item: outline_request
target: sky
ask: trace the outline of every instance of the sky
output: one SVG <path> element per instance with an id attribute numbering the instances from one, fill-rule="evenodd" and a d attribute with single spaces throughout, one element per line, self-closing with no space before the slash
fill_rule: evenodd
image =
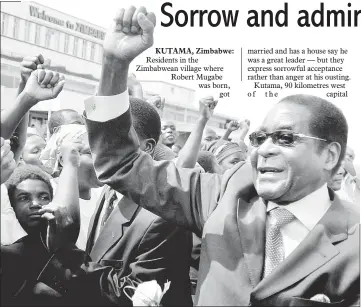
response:
<path id="1" fill-rule="evenodd" d="M 223 81 L 230 86 L 230 98 L 219 99 L 217 112 L 242 119 L 247 118 L 251 120 L 251 130 L 255 129 L 260 125 L 268 110 L 281 98 L 291 94 L 305 93 L 326 98 L 326 90 L 314 90 L 284 89 L 278 92 L 278 97 L 269 98 L 265 96 L 264 90 L 257 90 L 256 96 L 249 97 L 255 90 L 253 81 L 247 81 L 248 72 L 247 55 L 247 50 L 267 48 L 282 49 L 286 48 L 299 49 L 348 49 L 348 54 L 344 56 L 344 74 L 351 75 L 351 80 L 347 85 L 348 98 L 332 98 L 328 99 L 343 110 L 350 126 L 349 143 L 355 149 L 357 153 L 361 153 L 358 131 L 360 131 L 360 117 L 359 106 L 360 102 L 359 89 L 361 79 L 359 71 L 355 69 L 361 65 L 359 41 L 359 29 L 354 27 L 318 27 L 302 28 L 297 25 L 300 10 L 306 10 L 310 12 L 320 9 L 320 2 L 312 0 L 297 1 L 288 1 L 288 27 L 248 27 L 246 22 L 250 10 L 271 10 L 275 11 L 284 9 L 285 1 L 276 0 L 271 2 L 266 0 L 244 1 L 186 0 L 171 1 L 172 7 L 167 6 L 167 11 L 173 15 L 179 10 L 185 10 L 190 17 L 190 10 L 239 10 L 238 22 L 236 27 L 227 27 L 223 25 L 212 27 L 206 24 L 202 27 L 198 26 L 199 19 L 195 20 L 196 26 L 179 27 L 175 25 L 168 27 L 162 27 L 160 22 L 167 22 L 169 18 L 161 13 L 161 5 L 168 1 L 161 0 L 103 1 L 92 2 L 88 1 L 68 1 L 38 0 L 37 2 L 103 27 L 108 28 L 120 6 L 127 7 L 132 4 L 136 6 L 144 5 L 148 11 L 153 11 L 157 17 L 154 46 L 136 60 L 137 64 L 144 62 L 147 56 L 163 56 L 155 54 L 155 48 L 227 48 L 234 49 L 234 55 L 219 56 L 199 55 L 199 66 L 224 66 Z M 142 79 L 151 79 L 165 81 L 196 89 L 196 105 L 198 98 L 210 95 L 218 96 L 225 90 L 213 89 L 199 89 L 197 83 L 193 81 L 172 81 L 169 73 L 153 72 L 137 72 L 137 78 Z M 325 3 L 324 9 L 347 10 L 348 1 L 330 0 Z M 360 2 L 353 2 L 351 9 L 361 9 Z M 317 56 L 313 55 L 310 59 L 317 60 Z M 276 58 L 275 54 L 269 58 Z"/>

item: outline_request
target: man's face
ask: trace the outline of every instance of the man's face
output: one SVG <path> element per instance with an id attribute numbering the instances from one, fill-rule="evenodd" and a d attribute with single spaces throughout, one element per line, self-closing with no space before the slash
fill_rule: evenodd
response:
<path id="1" fill-rule="evenodd" d="M 161 135 L 162 143 L 167 146 L 170 146 L 174 144 L 176 140 L 177 135 L 176 128 L 175 124 L 171 121 L 164 121 L 166 122 L 162 122 Z"/>
<path id="2" fill-rule="evenodd" d="M 217 135 L 215 131 L 211 129 L 208 129 L 206 128 L 203 134 L 202 139 L 202 145 L 207 145 L 213 141 L 217 140 Z"/>
<path id="3" fill-rule="evenodd" d="M 41 219 L 41 215 L 37 213 L 43 206 L 49 204 L 51 200 L 51 193 L 49 188 L 47 184 L 41 180 L 35 179 L 27 179 L 18 184 L 14 192 L 11 202 L 15 212 L 16 216 L 23 228 L 28 229 L 35 229 L 41 226 L 45 222 Z"/>
<path id="4" fill-rule="evenodd" d="M 328 187 L 335 191 L 337 191 L 341 189 L 342 181 L 344 177 L 345 172 L 346 172 L 344 168 L 341 166 L 333 177 L 329 180 L 328 185 Z"/>
<path id="5" fill-rule="evenodd" d="M 275 145 L 269 137 L 264 143 L 257 148 L 252 148 L 251 159 L 255 187 L 259 195 L 267 200 L 272 200 L 280 204 L 286 204 L 301 199 L 312 192 L 326 182 L 328 179 L 324 171 L 324 165 L 326 158 L 323 150 L 319 152 L 319 141 L 306 138 L 301 138 L 295 142 L 293 146 L 287 146 Z M 296 133 L 301 133 L 305 135 L 312 136 L 309 130 L 309 122 L 311 115 L 307 108 L 302 106 L 290 103 L 279 103 L 269 112 L 264 121 L 260 130 L 269 133 L 278 130 L 290 130 Z"/>
<path id="6" fill-rule="evenodd" d="M 35 135 L 31 135 L 33 136 L 28 137 L 22 153 L 22 160 L 27 164 L 37 165 L 37 166 L 41 165 L 41 163 L 39 159 L 42 151 L 45 148 L 46 144 L 45 140 L 39 136 Z"/>
<path id="7" fill-rule="evenodd" d="M 80 152 L 80 165 L 78 169 L 78 179 L 80 187 L 89 188 L 97 188 L 103 186 L 103 183 L 100 182 L 97 177 L 95 171 L 91 154 L 88 138 L 87 134 L 83 134 L 81 138 L 82 144 L 82 148 Z"/>

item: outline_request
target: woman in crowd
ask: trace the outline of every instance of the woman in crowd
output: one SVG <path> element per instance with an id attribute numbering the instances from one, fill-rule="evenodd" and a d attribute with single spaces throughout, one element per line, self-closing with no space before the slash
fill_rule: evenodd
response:
<path id="1" fill-rule="evenodd" d="M 223 173 L 238 163 L 247 159 L 247 151 L 241 148 L 238 143 L 221 140 L 211 145 L 210 151 L 214 154 L 219 165 L 222 173 Z"/>

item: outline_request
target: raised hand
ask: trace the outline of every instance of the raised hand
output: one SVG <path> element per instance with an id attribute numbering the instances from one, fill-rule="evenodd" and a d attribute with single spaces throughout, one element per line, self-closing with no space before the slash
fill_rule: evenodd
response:
<path id="1" fill-rule="evenodd" d="M 83 146 L 82 142 L 76 141 L 72 142 L 68 141 L 70 142 L 65 142 L 61 145 L 59 150 L 60 160 L 63 166 L 69 163 L 73 166 L 78 167 L 80 166 L 80 151 L 82 150 Z"/>
<path id="2" fill-rule="evenodd" d="M 21 78 L 22 82 L 26 83 L 28 80 L 32 72 L 38 69 L 40 69 L 44 68 L 43 63 L 44 65 L 44 57 L 40 54 L 36 56 L 26 57 L 24 58 L 20 65 L 20 70 Z"/>
<path id="3" fill-rule="evenodd" d="M 47 70 L 39 69 L 32 72 L 27 82 L 23 93 L 28 97 L 32 104 L 35 104 L 40 101 L 52 99 L 56 98 L 62 90 L 65 83 L 64 76 L 60 75 L 56 72 L 54 72 Z"/>
<path id="4" fill-rule="evenodd" d="M 9 178 L 16 167 L 16 163 L 14 159 L 14 155 L 12 151 L 11 150 L 10 141 L 8 140 L 4 140 L 1 136 L 1 184 L 2 184 Z"/>
<path id="5" fill-rule="evenodd" d="M 59 204 L 54 203 L 50 203 L 42 207 L 38 212 L 42 214 L 41 218 L 42 218 L 48 221 L 48 228 L 46 242 L 48 247 L 51 252 L 54 252 L 59 249 L 67 246 L 72 243 L 71 238 L 76 234 L 77 230 L 75 229 L 76 225 L 67 207 Z"/>
<path id="6" fill-rule="evenodd" d="M 161 111 L 164 109 L 165 102 L 165 98 L 160 97 L 162 96 L 157 95 L 153 95 L 147 99 L 147 102 L 154 106 L 157 109 Z"/>
<path id="7" fill-rule="evenodd" d="M 239 122 L 235 121 L 232 121 L 228 123 L 227 126 L 227 130 L 232 131 L 232 132 L 237 130 L 238 128 L 239 130 L 240 125 L 239 127 Z"/>
<path id="8" fill-rule="evenodd" d="M 238 122 L 240 129 L 240 130 L 245 131 L 247 134 L 250 128 L 250 120 L 246 119 L 245 120 L 239 121 L 239 124 Z"/>
<path id="9" fill-rule="evenodd" d="M 246 119 L 244 120 L 243 120 L 239 122 L 240 130 L 240 141 L 242 141 L 244 142 L 246 136 L 249 131 L 250 127 L 250 120 Z"/>
<path id="10" fill-rule="evenodd" d="M 128 76 L 127 82 L 129 95 L 134 98 L 143 99 L 143 94 L 142 87 L 139 81 L 138 81 L 136 77 L 133 73 L 129 73 Z"/>
<path id="11" fill-rule="evenodd" d="M 154 13 L 148 13 L 145 8 L 141 6 L 137 9 L 133 6 L 131 6 L 127 9 L 120 9 L 114 19 L 114 27 L 108 31 L 105 37 L 103 45 L 103 54 L 106 58 L 119 61 L 123 63 L 129 63 L 144 51 L 153 45 L 153 35 L 156 19 Z"/>
<path id="12" fill-rule="evenodd" d="M 213 96 L 208 96 L 199 100 L 199 108 L 200 116 L 204 119 L 208 121 L 213 115 L 214 111 L 215 108 L 218 103 L 218 100 L 214 100 Z"/>

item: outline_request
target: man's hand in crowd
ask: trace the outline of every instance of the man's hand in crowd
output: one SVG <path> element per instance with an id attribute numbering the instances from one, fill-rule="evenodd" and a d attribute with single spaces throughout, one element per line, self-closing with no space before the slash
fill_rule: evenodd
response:
<path id="1" fill-rule="evenodd" d="M 129 73 L 127 82 L 129 95 L 134 98 L 142 99 L 143 101 L 143 94 L 142 87 L 140 83 L 137 79 L 134 73 Z"/>
<path id="2" fill-rule="evenodd" d="M 50 252 L 55 252 L 61 248 L 68 246 L 71 242 L 70 238 L 68 233 L 73 233 L 74 225 L 74 221 L 67 207 L 60 204 L 54 203 L 52 202 L 47 205 L 43 206 L 38 212 L 43 215 L 40 217 L 48 221 L 48 228 L 46 242 Z"/>
<path id="3" fill-rule="evenodd" d="M 8 140 L 4 140 L 1 136 L 1 184 L 3 184 L 9 178 L 16 167 L 16 163 L 14 159 L 14 155 L 12 151 L 11 150 L 10 141 Z"/>
<path id="4" fill-rule="evenodd" d="M 144 7 L 139 7 L 137 10 L 133 5 L 127 9 L 120 9 L 114 19 L 114 27 L 106 34 L 103 45 L 103 54 L 105 58 L 112 61 L 119 62 L 123 64 L 129 64 L 130 62 L 144 51 L 153 45 L 153 34 L 156 21 L 155 13 L 148 13 Z"/>
<path id="5" fill-rule="evenodd" d="M 158 95 L 153 95 L 147 99 L 147 102 L 154 106 L 156 109 L 162 111 L 164 108 L 165 103 L 165 99 Z"/>
<path id="6" fill-rule="evenodd" d="M 30 57 L 25 57 L 21 63 L 20 66 L 21 81 L 25 84 L 28 80 L 32 72 L 38 69 L 42 69 L 44 68 L 43 63 L 44 65 L 44 58 L 40 53 L 39 55 Z"/>
<path id="7" fill-rule="evenodd" d="M 232 132 L 237 130 L 241 127 L 240 126 L 239 122 L 235 121 L 232 121 L 228 123 L 227 126 L 227 130 Z"/>
<path id="8" fill-rule="evenodd" d="M 68 141 L 70 142 L 64 142 L 60 147 L 59 152 L 61 164 L 64 166 L 64 165 L 69 164 L 75 167 L 79 167 L 80 165 L 80 151 L 82 150 L 83 146 L 83 145 L 80 141 L 76 141 L 72 142 Z"/>
<path id="9" fill-rule="evenodd" d="M 65 83 L 64 76 L 60 75 L 56 72 L 49 71 L 49 70 L 38 69 L 32 72 L 26 84 L 25 88 L 23 92 L 24 96 L 29 99 L 30 104 L 34 105 L 40 101 L 52 99 L 56 98 L 62 90 Z"/>
<path id="10" fill-rule="evenodd" d="M 213 116 L 214 110 L 217 104 L 218 104 L 218 100 L 213 100 L 215 99 L 211 96 L 207 96 L 207 97 L 200 99 L 199 104 L 199 109 L 200 115 L 202 119 L 207 121 Z"/>
<path id="11" fill-rule="evenodd" d="M 241 131 L 246 133 L 247 134 L 250 128 L 250 121 L 251 120 L 245 119 L 241 121 L 239 121 L 238 125 L 239 123 L 239 127 Z"/>
<path id="12" fill-rule="evenodd" d="M 53 202 L 43 207 L 39 212 L 43 216 L 41 217 L 48 221 L 47 244 L 50 251 L 54 252 L 60 248 L 66 247 L 74 241 L 75 243 L 79 228 L 78 230 L 79 223 L 75 222 L 78 217 L 71 210 L 72 204 L 59 203 L 58 193 L 54 197 Z M 78 168 L 80 165 L 80 155 L 79 151 L 83 148 L 83 144 L 80 142 L 72 142 L 65 142 L 60 146 L 59 153 L 64 172 L 67 166 Z M 71 178 L 67 179 L 71 181 Z M 73 175 L 77 176 L 76 173 Z"/>

